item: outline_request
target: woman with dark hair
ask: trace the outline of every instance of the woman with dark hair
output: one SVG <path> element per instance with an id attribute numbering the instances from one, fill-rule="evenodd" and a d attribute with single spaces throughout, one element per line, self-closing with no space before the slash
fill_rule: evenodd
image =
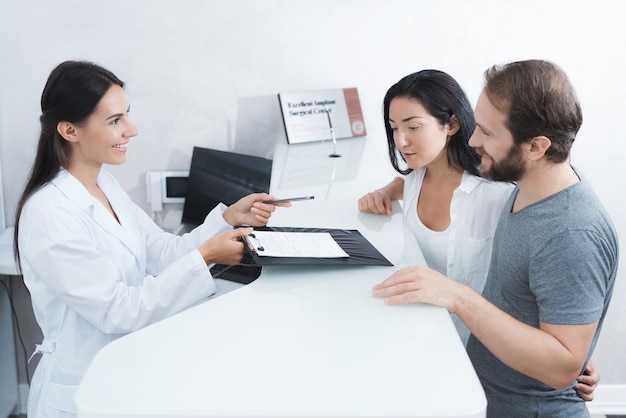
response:
<path id="1" fill-rule="evenodd" d="M 360 211 L 378 214 L 391 214 L 391 200 L 404 200 L 403 208 L 407 224 L 413 232 L 429 267 L 481 291 L 485 283 L 490 258 L 493 233 L 501 211 L 512 190 L 512 185 L 487 181 L 478 176 L 479 156 L 467 143 L 475 128 L 475 123 L 471 105 L 460 85 L 448 74 L 435 70 L 423 70 L 404 77 L 390 88 L 384 97 L 384 119 L 390 160 L 395 170 L 404 176 L 396 178 L 385 186 L 362 197 L 358 203 Z M 469 336 L 469 331 L 458 318 L 452 317 L 464 344 Z"/>
<path id="2" fill-rule="evenodd" d="M 125 162 L 129 140 L 138 133 L 128 116 L 130 109 L 123 90 L 124 83 L 108 70 L 89 62 L 68 61 L 57 66 L 50 75 L 41 98 L 41 133 L 34 163 L 26 186 L 17 208 L 15 227 L 15 255 L 32 299 L 34 313 L 43 333 L 43 341 L 35 350 L 42 355 L 31 384 L 28 407 L 28 417 L 70 417 L 75 415 L 74 392 L 94 354 L 110 341 L 181 311 L 215 293 L 217 287 L 206 265 L 214 263 L 237 264 L 243 255 L 243 245 L 239 237 L 250 232 L 251 228 L 232 228 L 239 225 L 265 226 L 276 205 L 262 203 L 274 197 L 264 193 L 250 194 L 229 207 L 220 205 L 207 216 L 204 223 L 188 234 L 177 236 L 162 231 L 145 212 L 133 203 L 112 175 L 102 168 L 103 164 L 121 164 Z"/>

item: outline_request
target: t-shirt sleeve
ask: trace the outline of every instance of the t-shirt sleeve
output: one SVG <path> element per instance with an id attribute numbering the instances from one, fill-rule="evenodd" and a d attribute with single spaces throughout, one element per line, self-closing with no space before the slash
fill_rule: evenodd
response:
<path id="1" fill-rule="evenodd" d="M 585 324 L 597 321 L 601 318 L 611 277 L 611 253 L 605 242 L 598 234 L 591 231 L 581 230 L 556 235 L 543 248 L 539 247 L 530 267 L 530 288 L 535 296 L 539 311 L 539 320 L 546 323 L 559 324 Z"/>

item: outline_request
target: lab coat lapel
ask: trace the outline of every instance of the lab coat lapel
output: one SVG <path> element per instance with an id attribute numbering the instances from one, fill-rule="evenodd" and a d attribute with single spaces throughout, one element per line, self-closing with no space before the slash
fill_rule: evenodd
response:
<path id="1" fill-rule="evenodd" d="M 61 170 L 53 182 L 66 196 L 70 200 L 76 204 L 89 215 L 99 226 L 122 242 L 139 260 L 140 256 L 140 247 L 134 223 L 130 221 L 129 208 L 124 203 L 115 187 L 111 187 L 110 182 L 101 174 L 98 179 L 98 183 L 109 200 L 110 203 L 120 220 L 121 226 L 101 203 L 85 189 L 85 188 L 78 180 L 65 170 Z M 126 226 L 133 225 L 132 234 L 122 226 Z"/>
<path id="2" fill-rule="evenodd" d="M 137 259 L 141 259 L 140 233 L 137 227 L 137 223 L 134 218 L 133 209 L 130 201 L 119 185 L 109 174 L 101 173 L 98 179 L 99 186 L 103 190 L 119 220 L 119 224 L 102 205 L 97 205 L 101 214 L 103 228 L 106 222 L 108 226 L 106 229 L 120 239 L 124 244 L 134 255 Z"/>
<path id="3" fill-rule="evenodd" d="M 100 225 L 104 229 L 128 246 L 128 238 L 126 233 L 122 227 L 102 204 L 96 200 L 93 205 L 93 210 L 92 214 L 94 221 Z M 109 198 L 111 205 L 116 213 L 116 215 L 118 211 Z"/>

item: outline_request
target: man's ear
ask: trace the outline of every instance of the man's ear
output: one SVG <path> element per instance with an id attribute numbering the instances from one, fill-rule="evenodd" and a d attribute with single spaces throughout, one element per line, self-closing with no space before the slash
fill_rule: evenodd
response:
<path id="1" fill-rule="evenodd" d="M 70 142 L 77 142 L 78 140 L 77 132 L 75 126 L 71 123 L 66 121 L 62 121 L 57 124 L 57 132 L 65 139 Z"/>
<path id="2" fill-rule="evenodd" d="M 529 159 L 534 160 L 538 160 L 542 158 L 545 154 L 547 150 L 551 145 L 551 140 L 544 136 L 538 136 L 533 138 L 530 142 L 530 146 L 528 155 Z"/>

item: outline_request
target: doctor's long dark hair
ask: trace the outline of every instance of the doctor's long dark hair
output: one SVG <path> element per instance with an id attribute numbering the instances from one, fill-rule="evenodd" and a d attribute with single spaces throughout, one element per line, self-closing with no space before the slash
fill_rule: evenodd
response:
<path id="1" fill-rule="evenodd" d="M 389 118 L 389 112 L 390 102 L 395 98 L 402 97 L 416 100 L 434 117 L 443 125 L 450 122 L 453 115 L 458 119 L 460 130 L 452 136 L 447 146 L 447 159 L 450 166 L 462 169 L 474 175 L 479 175 L 478 168 L 480 161 L 480 157 L 474 149 L 468 143 L 475 128 L 475 121 L 473 111 L 465 92 L 455 79 L 446 73 L 438 70 L 427 69 L 406 76 L 389 88 L 384 98 L 383 108 L 389 155 L 392 165 L 396 171 L 402 174 L 407 174 L 414 170 L 410 168 L 401 168 L 398 159 L 404 159 L 399 153 L 395 144 Z"/>
<path id="2" fill-rule="evenodd" d="M 41 99 L 41 109 L 42 113 L 40 117 L 41 130 L 35 159 L 25 188 L 16 208 L 14 236 L 14 254 L 19 271 L 21 270 L 18 240 L 20 218 L 24 204 L 32 195 L 44 185 L 53 179 L 60 169 L 67 167 L 69 152 L 69 143 L 57 132 L 57 125 L 62 121 L 80 125 L 85 122 L 94 111 L 100 100 L 113 84 L 124 88 L 124 83 L 111 72 L 91 62 L 79 61 L 67 61 L 58 65 L 50 74 L 44 88 Z"/>

